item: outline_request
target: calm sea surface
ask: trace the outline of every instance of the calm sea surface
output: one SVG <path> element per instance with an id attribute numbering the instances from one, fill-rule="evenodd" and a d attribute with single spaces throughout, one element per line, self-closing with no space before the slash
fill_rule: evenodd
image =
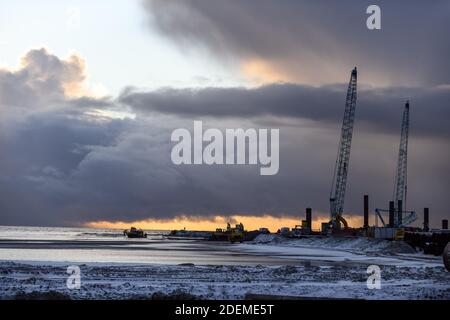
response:
<path id="1" fill-rule="evenodd" d="M 196 240 L 172 240 L 163 236 L 169 231 L 145 231 L 149 234 L 147 239 L 129 239 L 124 236 L 121 230 L 105 229 L 71 228 L 28 227 L 0 226 L 0 261 L 18 261 L 64 263 L 70 262 L 85 263 L 114 263 L 131 264 L 138 263 L 171 264 L 191 263 L 206 265 L 245 265 L 297 263 L 286 259 L 274 258 L 259 254 L 251 254 L 244 252 L 239 252 L 238 244 L 233 245 L 225 242 L 215 242 Z"/>

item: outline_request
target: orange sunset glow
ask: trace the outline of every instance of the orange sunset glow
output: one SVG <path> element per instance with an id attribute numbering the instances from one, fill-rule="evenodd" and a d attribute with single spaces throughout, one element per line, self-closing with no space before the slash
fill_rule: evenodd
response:
<path id="1" fill-rule="evenodd" d="M 293 78 L 282 72 L 275 66 L 271 63 L 267 61 L 260 59 L 255 58 L 244 61 L 241 65 L 241 70 L 244 75 L 252 81 L 261 84 L 273 83 L 280 82 L 290 82 L 294 80 Z"/>
<path id="2" fill-rule="evenodd" d="M 203 218 L 199 218 L 183 217 L 167 220 L 148 219 L 144 220 L 128 222 L 120 221 L 96 221 L 85 223 L 83 226 L 93 228 L 118 229 L 126 229 L 133 226 L 148 230 L 177 230 L 185 228 L 188 230 L 209 231 L 226 227 L 227 222 L 233 224 L 242 222 L 247 230 L 256 230 L 262 227 L 268 228 L 271 232 L 275 232 L 282 227 L 288 227 L 292 228 L 300 224 L 303 217 L 296 218 L 294 217 L 278 217 L 266 215 L 264 216 L 248 216 L 237 215 L 229 217 L 216 216 L 209 219 Z M 317 217 L 313 221 L 313 229 L 320 230 L 322 222 L 326 222 L 330 219 L 324 214 Z M 362 226 L 362 217 L 357 216 L 355 217 L 348 217 L 347 221 L 351 227 L 358 227 Z"/>

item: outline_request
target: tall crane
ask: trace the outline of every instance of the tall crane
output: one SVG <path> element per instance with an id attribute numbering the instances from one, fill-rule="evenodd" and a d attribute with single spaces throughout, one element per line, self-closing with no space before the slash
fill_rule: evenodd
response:
<path id="1" fill-rule="evenodd" d="M 409 101 L 407 101 L 404 109 L 401 128 L 401 134 L 396 173 L 393 193 L 394 211 L 395 212 L 393 222 L 395 227 L 403 227 L 415 221 L 417 217 L 415 212 L 403 210 L 406 206 L 407 190 L 407 161 L 408 145 L 409 123 L 409 118 L 410 108 Z M 376 209 L 377 216 L 378 216 L 385 227 L 386 223 L 381 215 L 382 212 L 388 212 L 388 210 Z M 401 207 L 398 203 L 402 203 Z"/>
<path id="2" fill-rule="evenodd" d="M 333 229 L 340 229 L 342 223 L 345 228 L 348 226 L 346 221 L 342 216 L 344 204 L 346 184 L 349 165 L 352 137 L 355 115 L 357 92 L 357 70 L 356 67 L 352 70 L 348 87 L 342 127 L 337 157 L 335 166 L 330 194 L 330 213 L 331 219 L 330 223 Z"/>
<path id="3" fill-rule="evenodd" d="M 393 195 L 395 210 L 398 214 L 394 216 L 394 224 L 398 227 L 404 226 L 416 220 L 416 215 L 412 210 L 411 212 L 402 209 L 406 208 L 407 188 L 407 157 L 408 145 L 409 123 L 409 114 L 410 110 L 409 101 L 407 101 L 404 109 L 402 121 L 401 134 L 396 174 Z M 402 206 L 398 206 L 401 200 Z"/>
<path id="4" fill-rule="evenodd" d="M 401 130 L 401 134 L 398 157 L 397 167 L 394 186 L 393 196 L 393 200 L 397 210 L 402 209 L 397 207 L 399 199 L 406 207 L 407 183 L 407 158 L 408 144 L 409 122 L 409 101 L 407 101 L 404 110 L 403 114 Z M 396 216 L 394 220 L 398 225 Z"/>

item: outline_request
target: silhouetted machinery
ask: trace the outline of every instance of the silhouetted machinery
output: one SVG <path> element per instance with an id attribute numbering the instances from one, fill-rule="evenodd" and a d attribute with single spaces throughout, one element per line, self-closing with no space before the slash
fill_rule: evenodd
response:
<path id="1" fill-rule="evenodd" d="M 244 240 L 245 233 L 243 224 L 242 223 L 236 224 L 236 226 L 235 227 L 231 227 L 230 223 L 227 223 L 227 228 L 225 229 L 218 228 L 216 231 L 211 234 L 211 236 L 210 240 L 217 241 L 228 241 L 232 243 L 238 242 L 242 243 Z M 260 232 L 256 232 L 254 236 L 256 236 Z"/>
<path id="2" fill-rule="evenodd" d="M 138 229 L 134 227 L 132 227 L 128 230 L 124 230 L 124 235 L 125 235 L 129 238 L 147 238 L 147 233 L 145 233 L 142 229 Z"/>
<path id="3" fill-rule="evenodd" d="M 242 223 L 237 224 L 234 228 L 231 227 L 229 223 L 227 225 L 227 231 L 228 241 L 230 241 L 232 243 L 238 242 L 242 243 L 244 240 L 244 227 Z"/>
<path id="4" fill-rule="evenodd" d="M 346 228 L 348 227 L 347 221 L 342 216 L 343 212 L 346 186 L 349 163 L 353 129 L 354 125 L 357 91 L 357 70 L 356 67 L 352 70 L 348 87 L 345 107 L 338 152 L 332 182 L 332 188 L 330 194 L 330 217 L 331 215 L 330 225 L 332 229 L 341 229 L 342 225 Z"/>
<path id="5" fill-rule="evenodd" d="M 397 166 L 393 195 L 393 200 L 389 210 L 381 209 L 375 209 L 377 219 L 380 219 L 383 225 L 392 227 L 399 228 L 409 225 L 417 219 L 417 214 L 413 211 L 407 211 L 402 209 L 406 207 L 407 189 L 407 161 L 408 145 L 409 123 L 409 114 L 410 110 L 409 101 L 407 101 L 404 109 L 402 121 L 400 142 Z M 383 218 L 383 213 L 389 213 L 389 223 L 386 223 Z"/>

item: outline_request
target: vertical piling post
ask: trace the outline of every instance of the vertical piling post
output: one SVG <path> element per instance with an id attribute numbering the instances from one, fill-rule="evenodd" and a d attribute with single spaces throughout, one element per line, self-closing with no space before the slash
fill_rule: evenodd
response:
<path id="1" fill-rule="evenodd" d="M 369 197 L 368 195 L 364 195 L 364 223 L 363 227 L 366 228 L 368 228 L 369 224 Z"/>
<path id="2" fill-rule="evenodd" d="M 448 230 L 448 221 L 447 219 L 443 219 L 442 222 L 442 229 L 444 230 Z"/>
<path id="3" fill-rule="evenodd" d="M 389 204 L 389 227 L 394 227 L 394 213 L 395 215 L 394 201 L 390 201 Z"/>
<path id="4" fill-rule="evenodd" d="M 429 208 L 424 208 L 424 220 L 423 225 L 424 225 L 423 229 L 426 233 L 427 232 L 429 231 Z"/>
<path id="5" fill-rule="evenodd" d="M 310 229 L 312 229 L 312 209 L 310 208 L 306 208 L 306 215 L 307 227 Z"/>

